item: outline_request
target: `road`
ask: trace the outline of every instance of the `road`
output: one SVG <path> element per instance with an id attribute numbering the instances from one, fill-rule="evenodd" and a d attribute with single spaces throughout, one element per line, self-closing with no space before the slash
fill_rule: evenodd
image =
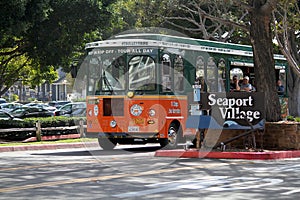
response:
<path id="1" fill-rule="evenodd" d="M 267 161 L 232 160 L 224 160 L 153 157 L 154 153 L 158 148 L 154 146 L 118 146 L 116 150 L 108 151 L 92 148 L 10 152 L 1 153 L 0 167 L 0 199 L 72 199 L 114 199 L 118 200 L 127 199 L 160 199 L 164 200 L 185 199 L 203 199 L 207 200 L 230 199 L 298 199 L 300 195 L 300 159 L 291 159 Z"/>

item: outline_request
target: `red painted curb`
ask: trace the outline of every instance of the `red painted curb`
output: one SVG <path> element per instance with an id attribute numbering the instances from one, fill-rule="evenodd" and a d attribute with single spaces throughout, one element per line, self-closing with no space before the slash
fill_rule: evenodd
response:
<path id="1" fill-rule="evenodd" d="M 300 152 L 299 150 L 291 151 L 279 151 L 257 152 L 209 152 L 194 150 L 157 150 L 155 154 L 156 157 L 168 157 L 189 158 L 200 158 L 221 159 L 238 159 L 259 160 L 263 160 L 278 159 L 293 158 L 300 157 Z"/>
<path id="2" fill-rule="evenodd" d="M 80 138 L 80 134 L 69 134 L 65 135 L 58 135 L 42 136 L 41 139 L 43 141 L 59 140 L 62 139 L 75 139 Z M 33 142 L 37 141 L 37 138 L 35 137 L 31 137 L 27 139 L 22 142 Z"/>

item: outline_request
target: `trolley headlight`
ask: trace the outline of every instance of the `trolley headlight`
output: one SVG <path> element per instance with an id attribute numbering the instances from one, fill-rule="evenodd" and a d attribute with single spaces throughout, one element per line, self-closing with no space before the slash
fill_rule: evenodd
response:
<path id="1" fill-rule="evenodd" d="M 134 92 L 133 91 L 129 91 L 127 94 L 127 95 L 129 98 L 133 98 L 134 96 Z"/>
<path id="2" fill-rule="evenodd" d="M 133 104 L 135 105 L 132 105 L 130 109 L 130 113 L 134 116 L 138 116 L 142 113 L 142 109 L 143 110 L 141 106 L 137 104 Z"/>
<path id="3" fill-rule="evenodd" d="M 148 113 L 150 117 L 151 115 L 151 117 L 155 116 L 156 112 L 154 109 L 150 109 Z"/>
<path id="4" fill-rule="evenodd" d="M 110 125 L 112 128 L 116 127 L 117 124 L 115 120 L 112 120 L 110 123 Z"/>

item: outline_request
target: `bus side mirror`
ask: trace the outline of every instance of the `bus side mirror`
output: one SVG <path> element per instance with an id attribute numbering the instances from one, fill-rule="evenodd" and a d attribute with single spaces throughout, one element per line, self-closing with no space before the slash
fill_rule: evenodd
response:
<path id="1" fill-rule="evenodd" d="M 77 67 L 77 65 L 71 64 L 70 68 L 71 66 L 71 72 L 70 70 L 71 76 L 72 78 L 76 78 L 78 70 Z"/>

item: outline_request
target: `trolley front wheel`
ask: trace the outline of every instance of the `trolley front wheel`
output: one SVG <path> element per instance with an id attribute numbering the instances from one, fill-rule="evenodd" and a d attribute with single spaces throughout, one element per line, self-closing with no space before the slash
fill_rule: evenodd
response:
<path id="1" fill-rule="evenodd" d="M 116 147 L 117 142 L 112 139 L 104 138 L 98 138 L 98 142 L 100 146 L 103 150 L 110 150 L 114 149 L 115 145 Z"/>

